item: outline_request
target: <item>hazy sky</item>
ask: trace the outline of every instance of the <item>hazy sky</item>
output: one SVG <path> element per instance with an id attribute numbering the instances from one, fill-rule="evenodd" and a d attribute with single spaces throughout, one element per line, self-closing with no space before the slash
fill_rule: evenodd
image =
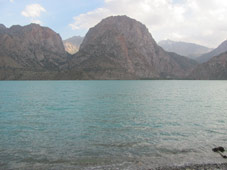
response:
<path id="1" fill-rule="evenodd" d="M 98 23 L 103 18 L 113 15 L 127 15 L 140 21 L 148 27 L 154 38 L 157 41 L 168 39 L 179 41 L 184 41 L 197 43 L 211 47 L 215 47 L 223 41 L 227 39 L 227 23 L 226 19 L 227 13 L 227 0 L 0 0 L 0 22 L 8 27 L 18 24 L 21 25 L 26 25 L 32 22 L 47 26 L 60 33 L 63 39 L 76 35 L 85 35 L 88 29 Z"/>

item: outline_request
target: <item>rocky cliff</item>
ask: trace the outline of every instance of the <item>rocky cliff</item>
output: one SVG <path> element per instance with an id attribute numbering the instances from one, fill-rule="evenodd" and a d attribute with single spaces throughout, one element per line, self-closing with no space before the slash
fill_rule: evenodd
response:
<path id="1" fill-rule="evenodd" d="M 160 47 L 156 43 L 149 32 L 146 26 L 137 21 L 126 16 L 115 16 L 113 17 L 109 17 L 103 20 L 97 25 L 95 27 L 91 28 L 85 37 L 83 43 L 81 44 L 79 52 L 74 55 L 70 64 L 72 79 L 143 79 L 183 78 L 191 67 L 189 68 L 184 65 L 180 64 L 178 60 L 166 52 Z M 185 60 L 184 56 L 181 60 Z"/>
<path id="2" fill-rule="evenodd" d="M 19 25 L 8 28 L 0 24 L 0 79 L 45 79 L 49 79 L 52 72 L 57 72 L 62 69 L 68 58 L 67 54 L 64 49 L 63 43 L 61 37 L 56 33 L 50 29 L 45 27 L 42 27 L 36 24 L 31 24 L 23 27 Z M 42 78 L 41 73 L 42 75 L 45 71 L 45 76 Z M 48 71 L 50 74 L 47 74 Z"/>

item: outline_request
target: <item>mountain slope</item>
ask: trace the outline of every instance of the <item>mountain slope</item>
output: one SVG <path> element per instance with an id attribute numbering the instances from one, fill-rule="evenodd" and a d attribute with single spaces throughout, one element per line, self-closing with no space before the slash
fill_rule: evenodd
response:
<path id="1" fill-rule="evenodd" d="M 219 55 L 225 52 L 227 52 L 227 40 L 225 41 L 218 46 L 217 48 L 210 52 L 201 56 L 196 59 L 199 63 L 204 63 L 211 59 L 211 58 Z"/>
<path id="2" fill-rule="evenodd" d="M 186 76 L 196 67 L 198 63 L 195 60 L 182 56 L 172 52 L 168 52 L 168 56 L 169 54 L 180 66 L 184 71 Z M 182 78 L 184 78 L 183 76 Z"/>
<path id="3" fill-rule="evenodd" d="M 25 77 L 28 79 L 42 79 L 42 76 L 38 76 L 44 72 L 55 72 L 60 70 L 67 61 L 68 57 L 64 49 L 61 37 L 56 33 L 50 29 L 45 27 L 42 27 L 36 24 L 31 24 L 23 27 L 21 26 L 14 26 L 7 28 L 2 25 L 0 27 L 0 42 L 1 46 L 0 51 L 0 79 L 24 79 L 24 73 L 28 74 Z M 45 73 L 45 77 L 50 77 Z"/>
<path id="4" fill-rule="evenodd" d="M 190 79 L 215 80 L 227 80 L 227 51 L 226 53 L 222 53 L 221 55 L 214 57 L 207 62 L 204 63 L 197 66 L 190 75 L 189 77 Z"/>
<path id="5" fill-rule="evenodd" d="M 184 42 L 179 42 L 168 40 L 163 40 L 158 43 L 163 49 L 169 52 L 173 52 L 183 56 L 190 57 L 188 58 L 195 59 L 197 57 L 202 55 L 203 54 L 210 52 L 212 49 L 196 44 Z"/>
<path id="6" fill-rule="evenodd" d="M 189 69 L 182 68 L 183 65 L 179 64 L 177 60 L 166 52 L 160 47 L 158 46 L 145 26 L 139 22 L 126 16 L 116 16 L 114 17 L 109 17 L 103 20 L 97 25 L 89 30 L 89 31 L 85 37 L 83 43 L 81 44 L 79 52 L 74 55 L 71 64 L 71 73 L 74 73 L 74 78 L 79 75 L 79 79 L 141 79 L 164 78 L 177 78 L 184 77 L 186 73 Z"/>
<path id="7" fill-rule="evenodd" d="M 79 48 L 84 38 L 85 37 L 75 36 L 74 37 L 67 39 L 63 41 L 65 48 L 66 51 L 71 54 L 74 54 L 79 51 Z"/>

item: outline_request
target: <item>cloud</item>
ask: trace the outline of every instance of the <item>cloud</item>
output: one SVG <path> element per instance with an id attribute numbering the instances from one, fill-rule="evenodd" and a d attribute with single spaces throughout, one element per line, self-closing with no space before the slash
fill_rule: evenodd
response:
<path id="1" fill-rule="evenodd" d="M 86 29 L 86 30 L 98 23 L 102 19 L 111 15 L 127 15 L 140 21 L 146 25 L 156 40 L 159 41 L 165 39 L 170 39 L 178 41 L 184 41 L 193 42 L 209 46 L 214 47 L 221 43 L 221 42 L 227 38 L 227 23 L 225 20 L 225 16 L 227 16 L 227 1 L 225 0 L 154 0 L 104 0 L 104 6 L 100 8 L 94 10 L 74 17 L 74 22 L 70 25 L 72 29 L 82 30 Z"/>
<path id="2" fill-rule="evenodd" d="M 15 0 L 10 0 L 11 3 L 15 2 L 13 1 Z"/>
<path id="3" fill-rule="evenodd" d="M 99 8 L 95 10 L 84 14 L 82 14 L 78 16 L 74 17 L 74 21 L 76 21 L 72 24 L 70 24 L 71 28 L 74 30 L 83 29 L 87 29 L 97 24 L 100 20 L 104 18 L 104 16 L 107 16 L 112 15 L 112 12 L 105 8 Z"/>
<path id="4" fill-rule="evenodd" d="M 42 12 L 46 12 L 46 10 L 39 4 L 30 4 L 32 5 L 27 5 L 25 9 L 21 12 L 22 15 L 26 17 L 35 18 L 40 17 L 40 16 Z"/>
<path id="5" fill-rule="evenodd" d="M 33 23 L 41 25 L 43 23 L 41 21 L 36 19 L 37 20 L 33 19 L 32 18 L 31 23 Z"/>

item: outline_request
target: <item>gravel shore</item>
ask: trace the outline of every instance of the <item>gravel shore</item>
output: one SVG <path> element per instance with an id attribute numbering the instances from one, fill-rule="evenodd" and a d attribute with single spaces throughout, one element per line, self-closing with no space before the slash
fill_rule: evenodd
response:
<path id="1" fill-rule="evenodd" d="M 167 167 L 157 168 L 154 170 L 227 170 L 227 163 L 222 163 L 224 164 L 213 164 L 197 165 L 193 165 L 178 167 Z M 152 170 L 151 168 L 150 170 Z"/>

